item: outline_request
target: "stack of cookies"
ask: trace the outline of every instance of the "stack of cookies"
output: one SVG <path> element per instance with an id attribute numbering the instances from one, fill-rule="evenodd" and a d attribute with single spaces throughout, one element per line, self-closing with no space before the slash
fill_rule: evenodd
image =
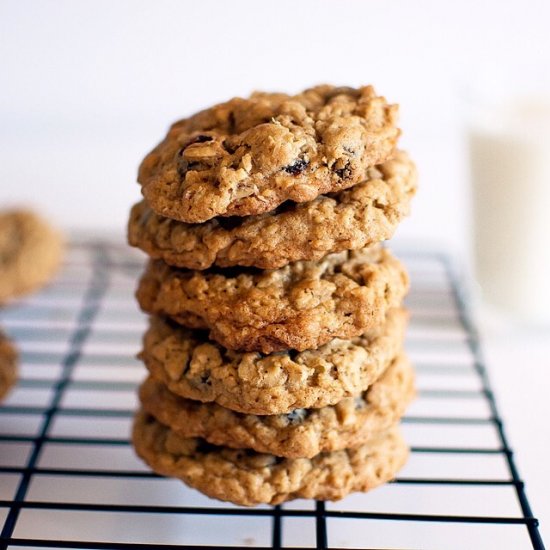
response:
<path id="1" fill-rule="evenodd" d="M 400 220 L 406 215 L 417 184 L 414 164 L 404 152 L 397 150 L 396 105 L 390 105 L 369 86 L 358 89 L 319 86 L 294 96 L 276 93 L 256 93 L 247 99 L 235 98 L 173 124 L 166 137 L 142 162 L 139 174 L 144 200 L 131 209 L 128 240 L 151 257 L 137 289 L 138 304 L 151 316 L 141 355 L 150 375 L 140 388 L 141 410 L 136 417 L 132 439 L 137 452 L 156 472 L 178 478 L 212 497 L 243 505 L 274 504 L 295 498 L 338 499 L 353 491 L 365 491 L 393 478 L 409 453 L 396 425 L 414 394 L 413 371 L 402 351 L 407 315 L 401 304 L 409 286 L 405 267 L 379 243 L 391 237 Z"/>

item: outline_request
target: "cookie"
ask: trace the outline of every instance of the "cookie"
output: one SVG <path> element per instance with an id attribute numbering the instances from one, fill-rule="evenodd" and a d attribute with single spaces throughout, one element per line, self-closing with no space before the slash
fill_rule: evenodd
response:
<path id="1" fill-rule="evenodd" d="M 273 505 L 297 498 L 309 498 L 321 500 L 337 500 L 354 491 L 367 491 L 392 479 L 407 460 L 408 449 L 398 429 L 394 427 L 368 443 L 355 449 L 321 453 L 312 458 L 289 459 L 247 450 L 238 450 L 212 445 L 199 438 L 183 438 L 142 411 L 136 415 L 133 431 L 133 444 L 138 455 L 157 473 L 177 478 L 211 497 L 241 505 L 250 506 L 264 503 Z"/>
<path id="2" fill-rule="evenodd" d="M 0 304 L 6 303 L 13 299 L 38 289 L 49 281 L 60 266 L 62 255 L 62 241 L 60 235 L 44 220 L 33 212 L 24 210 L 0 211 Z"/>
<path id="3" fill-rule="evenodd" d="M 153 258 L 160 259 L 173 266 L 203 270 L 215 265 L 220 267 L 249 266 L 265 269 L 276 269 L 295 261 L 319 260 L 329 253 L 363 248 L 381 241 L 391 238 L 398 224 L 409 211 L 410 201 L 416 190 L 416 168 L 406 153 L 398 152 L 394 158 L 368 170 L 366 180 L 349 189 L 329 195 L 323 195 L 307 203 L 286 203 L 271 212 L 258 216 L 223 218 L 219 217 L 202 224 L 190 224 L 162 217 L 154 213 L 145 201 L 136 204 L 131 211 L 128 229 L 129 244 L 140 248 Z"/>
<path id="4" fill-rule="evenodd" d="M 186 329 L 156 318 L 151 319 L 149 328 L 144 336 L 144 348 L 140 355 L 152 376 L 166 385 L 172 393 L 201 402 L 212 402 L 241 413 L 264 415 L 286 414 L 300 408 L 318 408 L 335 404 L 345 398 L 357 395 L 368 388 L 380 376 L 402 349 L 408 316 L 405 310 L 397 309 L 389 312 L 384 323 L 358 337 L 348 340 L 335 339 L 317 349 L 297 353 L 287 352 L 265 355 L 255 352 L 242 353 L 226 350 L 199 332 Z"/>
<path id="5" fill-rule="evenodd" d="M 368 249 L 330 254 L 318 262 L 296 262 L 277 270 L 261 271 L 253 269 L 190 271 L 173 268 L 160 261 L 150 262 L 139 284 L 136 294 L 141 308 L 147 313 L 165 315 L 190 328 L 208 329 L 212 338 L 228 349 L 269 353 L 290 349 L 301 351 L 317 348 L 335 338 L 352 338 L 381 323 L 389 309 L 400 305 L 408 288 L 408 279 L 404 266 L 386 250 L 378 246 Z"/>
<path id="6" fill-rule="evenodd" d="M 287 414 L 263 416 L 241 414 L 212 403 L 207 404 L 179 397 L 169 391 L 166 386 L 150 377 L 140 387 L 140 399 L 144 410 L 182 437 L 200 437 L 212 444 L 241 449 L 249 448 L 261 453 L 290 458 L 311 458 L 322 452 L 358 447 L 392 426 L 402 417 L 415 392 L 413 370 L 405 356 L 401 354 L 376 381 L 362 394 L 344 399 L 335 405 L 316 409 L 297 409 Z"/>
<path id="7" fill-rule="evenodd" d="M 16 382 L 17 374 L 17 369 L 18 355 L 16 350 L 13 345 L 3 332 L 0 330 L 0 400 L 4 398 Z"/>
<path id="8" fill-rule="evenodd" d="M 400 132 L 396 127 L 397 106 L 390 105 L 369 86 L 356 89 L 321 85 L 294 96 L 278 93 L 254 93 L 249 99 L 235 98 L 173 124 L 164 140 L 147 155 L 140 166 L 138 178 L 143 194 L 153 209 L 160 215 L 190 223 L 203 222 L 217 216 L 243 216 L 271 211 L 284 201 L 307 202 L 322 194 L 345 189 L 365 179 L 369 167 L 382 163 L 391 156 Z"/>

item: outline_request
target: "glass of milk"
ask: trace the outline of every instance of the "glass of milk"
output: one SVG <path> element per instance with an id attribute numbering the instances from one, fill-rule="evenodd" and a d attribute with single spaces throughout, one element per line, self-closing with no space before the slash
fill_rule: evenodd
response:
<path id="1" fill-rule="evenodd" d="M 468 135 L 472 186 L 474 270 L 484 301 L 519 318 L 534 321 L 550 322 L 550 94 L 538 92 L 511 94 L 508 98 L 499 94 L 481 99 L 475 103 L 471 114 Z"/>

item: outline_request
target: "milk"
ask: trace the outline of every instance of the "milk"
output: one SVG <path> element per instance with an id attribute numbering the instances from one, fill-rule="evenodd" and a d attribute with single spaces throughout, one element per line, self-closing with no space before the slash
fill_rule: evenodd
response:
<path id="1" fill-rule="evenodd" d="M 498 109 L 487 110 L 477 118 L 470 131 L 470 149 L 474 222 L 474 268 L 485 300 L 518 316 L 537 321 L 550 321 L 550 98 L 544 100 L 518 101 Z"/>

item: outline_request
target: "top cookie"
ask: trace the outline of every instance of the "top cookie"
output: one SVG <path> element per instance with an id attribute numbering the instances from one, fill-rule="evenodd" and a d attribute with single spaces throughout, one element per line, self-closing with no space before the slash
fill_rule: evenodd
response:
<path id="1" fill-rule="evenodd" d="M 398 106 L 390 105 L 369 86 L 356 89 L 321 85 L 292 96 L 280 93 L 255 93 L 248 99 L 236 98 L 203 111 L 173 124 L 165 139 L 145 157 L 140 167 L 138 177 L 144 195 L 153 209 L 160 215 L 191 223 L 203 222 L 217 216 L 243 216 L 271 211 L 287 199 L 297 202 L 309 201 L 322 194 L 347 188 L 365 179 L 367 169 L 386 160 L 391 156 L 399 134 L 396 124 Z"/>
<path id="2" fill-rule="evenodd" d="M 19 210 L 0 212 L 0 304 L 6 303 L 12 299 L 33 291 L 49 281 L 60 265 L 62 254 L 62 240 L 60 235 L 44 220 L 31 211 Z"/>

